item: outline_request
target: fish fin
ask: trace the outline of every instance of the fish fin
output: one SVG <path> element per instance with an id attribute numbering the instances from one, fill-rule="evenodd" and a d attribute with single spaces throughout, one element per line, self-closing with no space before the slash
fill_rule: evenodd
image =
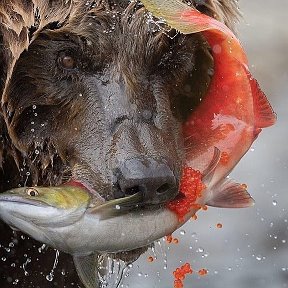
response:
<path id="1" fill-rule="evenodd" d="M 214 147 L 214 152 L 213 157 L 210 163 L 206 169 L 203 172 L 202 182 L 205 183 L 209 183 L 213 177 L 217 166 L 220 160 L 221 156 L 221 151 L 216 147 Z"/>
<path id="2" fill-rule="evenodd" d="M 118 216 L 124 214 L 128 212 L 132 209 L 136 207 L 140 204 L 143 196 L 142 193 L 139 192 L 130 196 L 113 200 L 111 200 L 99 206 L 93 208 L 89 208 L 86 213 L 95 214 L 100 214 L 100 218 L 101 220 L 109 218 Z"/>
<path id="3" fill-rule="evenodd" d="M 215 19 L 204 14 L 188 5 L 180 0 L 171 0 L 167 1 L 159 0 L 144 0 L 140 2 L 142 2 L 147 10 L 149 10 L 154 16 L 164 18 L 170 26 L 180 31 L 181 33 L 188 34 L 200 32 L 207 30 L 216 29 L 221 31 L 227 35 L 233 36 L 232 31 L 223 23 Z"/>
<path id="4" fill-rule="evenodd" d="M 79 277 L 86 288 L 98 288 L 103 287 L 107 285 L 107 280 L 112 284 L 108 287 L 119 287 L 123 278 L 125 272 L 128 265 L 128 262 L 123 261 L 117 258 L 114 258 L 113 254 L 103 253 L 95 253 L 88 255 L 73 255 L 74 263 Z"/>
<path id="5" fill-rule="evenodd" d="M 245 185 L 240 184 L 226 178 L 217 185 L 211 189 L 211 193 L 212 197 L 205 203 L 209 206 L 224 208 L 244 208 L 253 206 L 255 202 L 246 189 Z"/>
<path id="6" fill-rule="evenodd" d="M 73 259 L 77 273 L 80 279 L 86 288 L 98 288 L 100 287 L 100 283 L 98 273 L 99 273 L 98 268 L 98 263 L 99 263 L 98 259 L 99 255 L 95 253 L 95 254 L 88 255 L 82 256 L 84 255 L 73 255 Z"/>
<path id="7" fill-rule="evenodd" d="M 255 124 L 256 128 L 263 128 L 271 126 L 276 122 L 276 114 L 274 111 L 265 94 L 261 89 L 256 79 L 253 78 L 247 67 L 243 65 L 244 69 L 245 69 L 250 81 L 250 85 L 252 92 L 254 104 Z"/>

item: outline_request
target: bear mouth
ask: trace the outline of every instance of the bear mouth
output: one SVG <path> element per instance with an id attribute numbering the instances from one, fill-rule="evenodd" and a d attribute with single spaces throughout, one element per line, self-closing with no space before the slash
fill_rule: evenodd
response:
<path id="1" fill-rule="evenodd" d="M 177 195 L 173 199 L 169 199 L 160 203 L 156 203 L 145 201 L 143 193 L 136 187 L 132 192 L 128 194 L 124 194 L 116 184 L 114 193 L 118 197 L 107 199 L 105 199 L 89 185 L 79 180 L 71 180 L 64 185 L 70 185 L 79 187 L 84 189 L 90 194 L 92 199 L 94 198 L 101 198 L 105 204 L 110 204 L 106 206 L 110 208 L 113 206 L 115 207 L 115 215 L 124 213 L 133 212 L 144 210 L 146 211 L 149 210 L 154 211 L 152 210 L 162 209 L 166 207 L 168 203 L 172 201 L 179 200 L 183 198 L 183 194 L 179 192 L 177 188 L 173 187 L 174 190 L 177 189 Z"/>

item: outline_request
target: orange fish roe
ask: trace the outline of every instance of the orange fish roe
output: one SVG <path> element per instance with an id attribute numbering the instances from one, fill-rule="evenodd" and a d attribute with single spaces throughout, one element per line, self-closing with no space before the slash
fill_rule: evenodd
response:
<path id="1" fill-rule="evenodd" d="M 183 282 L 182 282 L 185 278 L 187 273 L 188 274 L 192 274 L 193 272 L 189 263 L 185 263 L 185 264 L 181 266 L 182 267 L 176 269 L 173 273 L 175 279 L 174 282 L 174 288 L 183 288 L 184 286 Z"/>
<path id="2" fill-rule="evenodd" d="M 155 259 L 151 256 L 150 255 L 147 259 L 148 262 L 153 262 L 154 260 Z"/>
<path id="3" fill-rule="evenodd" d="M 220 162 L 224 165 L 228 164 L 228 163 L 230 159 L 230 157 L 228 153 L 226 152 L 222 152 L 221 155 Z"/>
<path id="4" fill-rule="evenodd" d="M 222 228 L 224 226 L 220 223 L 217 223 L 216 227 L 218 228 Z"/>
<path id="5" fill-rule="evenodd" d="M 198 275 L 203 276 L 207 275 L 208 271 L 205 269 L 203 268 L 198 271 Z"/>
<path id="6" fill-rule="evenodd" d="M 202 208 L 197 204 L 194 203 L 198 198 L 202 196 L 202 191 L 207 187 L 201 182 L 202 175 L 199 171 L 194 169 L 190 167 L 184 167 L 182 176 L 180 184 L 180 191 L 184 197 L 180 199 L 174 200 L 168 203 L 167 204 L 167 208 L 174 212 L 178 215 L 179 221 L 183 221 L 186 214 L 193 208 L 197 209 Z"/>
<path id="7" fill-rule="evenodd" d="M 173 238 L 173 236 L 171 235 L 167 235 L 166 238 L 166 242 L 169 244 L 173 243 L 174 244 L 178 244 L 179 242 L 178 238 Z"/>
<path id="8" fill-rule="evenodd" d="M 180 280 L 174 280 L 174 288 L 183 288 L 184 286 L 183 282 Z"/>
<path id="9" fill-rule="evenodd" d="M 173 241 L 174 244 L 178 244 L 179 242 L 180 241 L 176 238 L 174 238 Z"/>
<path id="10" fill-rule="evenodd" d="M 197 218 L 198 218 L 196 214 L 195 214 L 191 217 L 193 220 L 197 220 Z"/>
<path id="11" fill-rule="evenodd" d="M 170 243 L 174 240 L 173 239 L 172 235 L 167 235 L 166 238 L 167 243 L 171 244 Z"/>
<path id="12" fill-rule="evenodd" d="M 201 207 L 203 211 L 207 211 L 208 210 L 208 206 L 205 205 Z"/>

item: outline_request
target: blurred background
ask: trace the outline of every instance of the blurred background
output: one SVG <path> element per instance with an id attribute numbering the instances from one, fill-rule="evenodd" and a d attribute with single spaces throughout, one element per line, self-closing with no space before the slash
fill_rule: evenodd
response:
<path id="1" fill-rule="evenodd" d="M 172 272 L 178 267 L 188 261 L 196 272 L 186 277 L 185 282 L 185 288 L 231 288 L 277 288 L 288 287 L 288 193 L 287 189 L 288 179 L 288 52 L 288 28 L 287 22 L 288 0 L 259 0 L 247 1 L 241 0 L 239 4 L 244 17 L 238 27 L 238 35 L 248 55 L 251 71 L 269 98 L 278 116 L 278 121 L 276 125 L 263 131 L 251 149 L 234 170 L 231 177 L 242 183 L 247 183 L 249 191 L 256 201 L 255 207 L 247 209 L 224 209 L 210 208 L 205 212 L 198 213 L 198 220 L 189 222 L 180 230 L 172 234 L 179 239 L 179 244 L 156 244 L 155 251 L 151 250 L 134 263 L 122 287 L 140 288 L 153 287 L 161 288 L 173 287 L 173 277 Z M 207 276 L 198 276 L 197 271 L 202 268 L 206 268 L 208 272 Z M 151 263 L 147 262 L 148 256 L 158 257 Z M 224 226 L 220 229 L 216 227 L 218 222 Z"/>

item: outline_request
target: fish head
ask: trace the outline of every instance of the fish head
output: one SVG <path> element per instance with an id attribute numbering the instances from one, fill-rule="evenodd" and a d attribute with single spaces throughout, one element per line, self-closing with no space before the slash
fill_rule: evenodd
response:
<path id="1" fill-rule="evenodd" d="M 84 190 L 77 187 L 23 187 L 10 190 L 0 194 L 0 218 L 9 225 L 25 232 L 39 241 L 39 232 L 42 231 L 48 232 L 50 227 L 54 228 L 66 226 L 73 224 L 83 215 L 89 202 L 90 198 L 89 194 Z"/>

